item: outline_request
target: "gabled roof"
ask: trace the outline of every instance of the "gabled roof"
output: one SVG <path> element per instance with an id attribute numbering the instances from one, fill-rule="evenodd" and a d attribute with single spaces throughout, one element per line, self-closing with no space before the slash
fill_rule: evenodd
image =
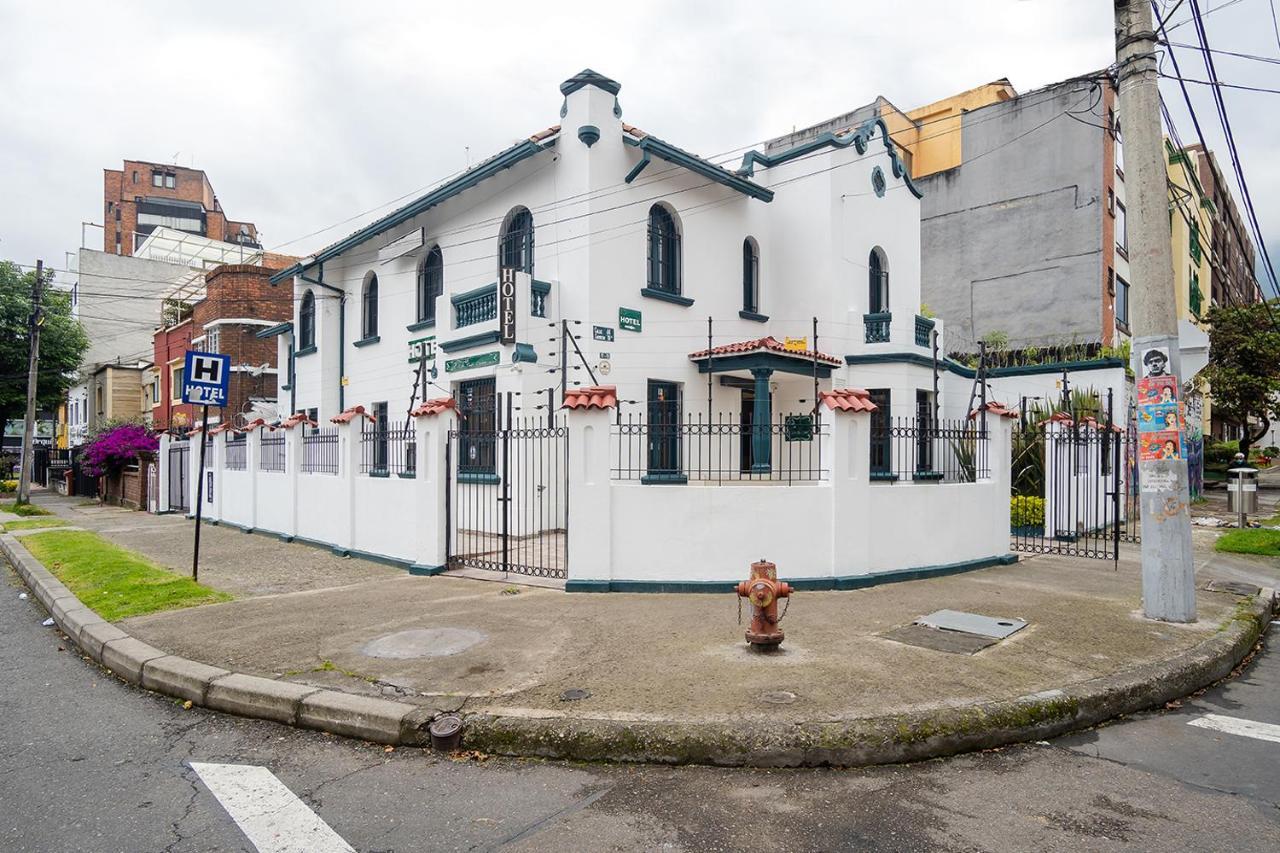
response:
<path id="1" fill-rule="evenodd" d="M 564 397 L 563 408 L 574 409 L 598 409 L 605 410 L 617 407 L 617 392 L 615 386 L 592 386 L 566 390 Z"/>
<path id="2" fill-rule="evenodd" d="M 447 411 L 457 409 L 456 401 L 451 397 L 437 398 L 425 401 L 415 408 L 410 414 L 415 417 L 432 416 L 440 415 Z"/>
<path id="3" fill-rule="evenodd" d="M 715 356 L 744 355 L 759 352 L 769 352 L 791 357 L 807 362 L 818 361 L 833 366 L 842 366 L 845 362 L 836 356 L 804 349 L 788 349 L 785 344 L 770 336 L 758 339 L 723 345 L 690 353 L 689 358 L 694 361 L 702 361 Z"/>
<path id="4" fill-rule="evenodd" d="M 819 397 L 823 404 L 833 410 L 856 412 L 874 412 L 878 410 L 878 406 L 871 401 L 869 392 L 865 389 L 855 388 L 846 388 L 820 392 Z"/>
<path id="5" fill-rule="evenodd" d="M 270 280 L 274 284 L 287 280 L 311 267 L 333 258 L 434 207 L 495 175 L 552 146 L 560 127 L 554 126 L 518 142 L 509 148 L 467 170 L 453 179 L 445 182 L 416 200 L 377 220 L 323 249 L 315 255 L 273 275 Z"/>
<path id="6" fill-rule="evenodd" d="M 624 143 L 641 149 L 642 159 L 628 174 L 624 179 L 629 185 L 644 169 L 654 156 L 687 169 L 753 198 L 768 202 L 773 199 L 774 193 L 741 175 L 673 145 L 631 125 L 623 123 Z"/>

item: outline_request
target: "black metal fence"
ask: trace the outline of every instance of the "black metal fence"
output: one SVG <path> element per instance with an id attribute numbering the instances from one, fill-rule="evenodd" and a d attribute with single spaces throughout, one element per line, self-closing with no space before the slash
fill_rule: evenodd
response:
<path id="1" fill-rule="evenodd" d="M 247 459 L 247 436 L 243 433 L 235 433 L 228 436 L 225 447 L 225 469 L 230 470 L 245 470 Z"/>
<path id="2" fill-rule="evenodd" d="M 466 428 L 449 432 L 446 466 L 447 563 L 452 570 L 463 567 L 553 579 L 567 578 L 568 478 L 568 428 L 563 423 L 534 419 L 513 419 L 508 408 L 504 428 L 479 430 Z"/>
<path id="3" fill-rule="evenodd" d="M 361 434 L 361 473 L 373 476 L 392 476 L 414 477 L 416 470 L 416 448 L 415 431 L 411 428 L 387 428 L 383 422 L 366 422 Z"/>
<path id="4" fill-rule="evenodd" d="M 829 425 L 810 413 L 781 415 L 767 423 L 758 423 L 728 413 L 709 418 L 701 414 L 668 421 L 649 419 L 642 415 L 619 416 L 612 429 L 613 436 L 611 479 L 647 483 L 683 483 L 691 480 L 719 483 L 752 480 L 763 480 L 790 483 L 827 480 Z"/>
<path id="5" fill-rule="evenodd" d="M 276 433 L 263 431 L 260 436 L 259 451 L 259 470 L 266 472 L 284 472 L 286 468 L 286 437 L 284 433 Z"/>
<path id="6" fill-rule="evenodd" d="M 970 483 L 990 477 L 989 454 L 990 437 L 980 420 L 938 420 L 909 418 L 887 419 L 873 420 L 870 430 L 870 481 L 880 483 L 910 482 L 915 483 Z"/>
<path id="7" fill-rule="evenodd" d="M 72 455 L 71 466 L 73 473 L 73 488 L 76 496 L 88 498 L 98 497 L 98 478 L 87 473 L 83 468 L 83 448 L 77 448 Z"/>
<path id="8" fill-rule="evenodd" d="M 302 441 L 303 445 L 303 456 L 301 470 L 305 473 L 313 473 L 335 475 L 339 473 L 339 449 L 337 427 L 322 427 L 304 434 Z"/>

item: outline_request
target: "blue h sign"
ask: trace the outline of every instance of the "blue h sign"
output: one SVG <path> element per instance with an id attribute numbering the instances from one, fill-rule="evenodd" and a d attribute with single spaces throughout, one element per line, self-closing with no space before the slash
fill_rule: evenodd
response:
<path id="1" fill-rule="evenodd" d="M 222 407 L 227 405 L 230 373 L 230 356 L 221 354 L 187 351 L 185 355 L 182 394 L 181 398 L 184 403 Z"/>

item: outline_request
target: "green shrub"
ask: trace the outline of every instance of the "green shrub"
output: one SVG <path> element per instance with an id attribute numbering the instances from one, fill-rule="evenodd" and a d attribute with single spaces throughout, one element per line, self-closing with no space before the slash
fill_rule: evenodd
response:
<path id="1" fill-rule="evenodd" d="M 1263 455 L 1273 458 L 1280 456 L 1280 447 L 1273 445 L 1262 448 Z"/>
<path id="2" fill-rule="evenodd" d="M 19 481 L 17 480 L 0 480 L 0 493 L 8 494 L 17 492 Z"/>
<path id="3" fill-rule="evenodd" d="M 1045 518 L 1045 502 L 1043 498 L 1032 496 L 1012 496 L 1011 501 L 1011 526 L 1019 528 L 1026 527 L 1043 527 Z"/>
<path id="4" fill-rule="evenodd" d="M 1207 442 L 1204 451 L 1204 459 L 1206 464 L 1216 464 L 1221 465 L 1230 464 L 1240 449 L 1236 442 L 1223 442 Z"/>

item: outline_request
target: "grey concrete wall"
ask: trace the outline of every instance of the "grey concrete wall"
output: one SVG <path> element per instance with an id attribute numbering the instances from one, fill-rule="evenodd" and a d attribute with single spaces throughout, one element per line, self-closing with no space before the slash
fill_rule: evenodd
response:
<path id="1" fill-rule="evenodd" d="M 1088 83 L 1063 84 L 969 112 L 962 121 L 963 165 L 915 181 L 922 190 L 922 301 L 945 321 L 948 350 L 976 350 L 976 341 L 993 330 L 1007 334 L 1013 347 L 1099 341 L 1102 333 L 1103 152 L 1105 115 L 1101 114 L 1101 94 Z M 1070 109 L 1080 121 L 1063 114 Z"/>
<path id="2" fill-rule="evenodd" d="M 190 267 L 81 248 L 79 258 L 78 314 L 89 338 L 89 347 L 83 359 L 83 366 L 89 369 L 105 363 L 151 361 L 153 352 L 153 333 L 160 316 L 160 295 L 168 289 L 176 279 L 192 272 Z"/>

